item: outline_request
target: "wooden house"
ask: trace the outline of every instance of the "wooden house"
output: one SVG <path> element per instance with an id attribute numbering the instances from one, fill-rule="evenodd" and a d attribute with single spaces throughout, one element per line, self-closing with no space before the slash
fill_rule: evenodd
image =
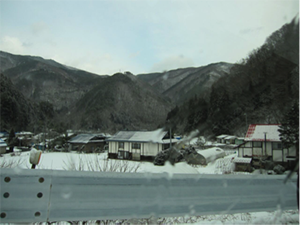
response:
<path id="1" fill-rule="evenodd" d="M 280 124 L 250 124 L 243 144 L 238 145 L 238 157 L 248 157 L 253 158 L 267 159 L 271 160 L 275 162 L 287 162 L 291 160 L 295 160 L 296 156 L 296 148 L 294 147 L 289 148 L 285 148 L 280 140 L 278 128 L 279 129 Z"/>
<path id="2" fill-rule="evenodd" d="M 170 143 L 175 144 L 178 140 L 170 136 L 168 132 L 161 129 L 153 131 L 122 131 L 118 132 L 106 141 L 109 143 L 109 152 L 108 157 L 111 158 L 130 159 L 134 160 L 153 159 L 157 154 L 157 153 L 170 147 Z"/>
<path id="3" fill-rule="evenodd" d="M 106 143 L 106 136 L 103 134 L 78 134 L 78 135 L 70 139 L 68 142 L 70 144 L 70 148 L 69 150 L 84 152 L 89 153 L 100 151 L 102 151 L 103 150 Z"/>

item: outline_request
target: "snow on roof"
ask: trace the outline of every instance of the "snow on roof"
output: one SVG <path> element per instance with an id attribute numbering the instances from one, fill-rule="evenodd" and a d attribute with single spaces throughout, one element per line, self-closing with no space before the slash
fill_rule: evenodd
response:
<path id="1" fill-rule="evenodd" d="M 160 141 L 162 142 L 158 142 L 156 143 L 161 143 L 166 144 L 170 143 L 170 139 L 164 139 L 162 140 Z M 172 144 L 173 143 L 176 143 L 180 141 L 181 140 L 179 140 L 175 138 L 173 139 L 171 139 Z"/>
<path id="2" fill-rule="evenodd" d="M 6 147 L 7 146 L 6 142 L 2 139 L 0 139 L 0 147 Z"/>
<path id="3" fill-rule="evenodd" d="M 69 140 L 69 143 L 81 143 L 96 142 L 103 141 L 103 139 L 101 140 L 94 140 L 92 141 L 90 140 L 96 137 L 104 137 L 103 134 L 78 134 L 78 135 L 74 137 Z"/>
<path id="4" fill-rule="evenodd" d="M 278 130 L 280 125 L 278 124 L 250 124 L 245 139 L 245 141 L 265 141 L 265 135 L 266 137 L 266 141 L 280 141 L 279 132 Z"/>
<path id="5" fill-rule="evenodd" d="M 235 136 L 228 136 L 223 139 L 228 140 L 234 139 L 237 137 Z"/>
<path id="6" fill-rule="evenodd" d="M 27 131 L 23 131 L 19 132 L 16 132 L 16 135 L 31 135 L 34 133 Z"/>
<path id="7" fill-rule="evenodd" d="M 224 135 L 220 135 L 215 138 L 217 138 L 222 139 L 230 135 L 222 134 Z"/>
<path id="8" fill-rule="evenodd" d="M 223 154 L 223 152 L 225 157 L 225 153 L 223 149 L 216 147 L 212 147 L 214 148 L 211 148 L 203 150 L 196 150 L 198 154 L 199 154 L 205 157 L 205 158 L 209 158 L 216 155 Z"/>
<path id="9" fill-rule="evenodd" d="M 245 163 L 246 164 L 251 163 L 252 158 L 244 158 L 236 157 L 238 158 L 234 158 L 232 162 L 235 163 Z"/>
<path id="10" fill-rule="evenodd" d="M 106 141 L 115 141 L 134 142 L 149 142 L 160 143 L 164 143 L 165 139 L 164 141 L 162 140 L 167 133 L 167 131 L 165 131 L 162 129 L 158 129 L 154 131 L 120 131 L 113 136 L 109 139 Z M 176 142 L 179 140 L 175 139 L 172 139 L 172 142 Z M 170 142 L 169 138 L 168 140 L 168 144 Z"/>

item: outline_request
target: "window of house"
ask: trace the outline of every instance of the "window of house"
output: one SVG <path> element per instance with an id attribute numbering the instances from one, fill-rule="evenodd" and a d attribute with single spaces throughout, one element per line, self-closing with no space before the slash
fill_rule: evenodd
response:
<path id="1" fill-rule="evenodd" d="M 124 149 L 124 142 L 119 142 L 118 145 L 119 150 L 120 149 Z"/>
<path id="2" fill-rule="evenodd" d="M 272 149 L 280 149 L 278 150 L 282 149 L 282 143 L 278 142 L 273 142 L 272 145 Z"/>
<path id="3" fill-rule="evenodd" d="M 127 151 L 118 151 L 118 158 L 121 159 L 128 159 L 129 157 L 129 152 Z"/>
<path id="4" fill-rule="evenodd" d="M 141 144 L 139 143 L 132 143 L 132 149 L 141 149 Z"/>
<path id="5" fill-rule="evenodd" d="M 253 142 L 253 147 L 262 147 L 262 142 Z"/>

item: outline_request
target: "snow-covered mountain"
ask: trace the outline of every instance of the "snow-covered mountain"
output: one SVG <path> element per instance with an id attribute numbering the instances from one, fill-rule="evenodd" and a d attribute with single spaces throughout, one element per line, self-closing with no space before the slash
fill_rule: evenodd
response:
<path id="1" fill-rule="evenodd" d="M 0 63 L 1 67 L 0 70 L 5 76 L 9 78 L 12 82 L 23 95 L 34 102 L 46 101 L 52 103 L 57 110 L 70 107 L 73 104 L 88 90 L 93 86 L 96 81 L 102 77 L 84 71 L 71 69 L 64 65 L 58 63 L 52 60 L 47 60 L 40 57 L 15 55 L 1 51 L 0 52 Z"/>
<path id="2" fill-rule="evenodd" d="M 219 62 L 221 63 L 208 64 L 210 65 L 193 68 L 187 68 L 179 69 L 168 71 L 162 73 L 142 74 L 138 75 L 139 78 L 147 82 L 158 92 L 169 99 L 173 103 L 180 104 L 192 97 L 203 94 L 211 88 L 212 84 L 220 78 L 230 73 L 230 69 L 234 64 Z"/>

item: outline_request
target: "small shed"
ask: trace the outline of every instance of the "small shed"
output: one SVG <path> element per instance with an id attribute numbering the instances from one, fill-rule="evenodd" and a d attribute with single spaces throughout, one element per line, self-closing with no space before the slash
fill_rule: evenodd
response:
<path id="1" fill-rule="evenodd" d="M 237 137 L 235 136 L 230 136 L 230 135 L 226 137 L 225 136 L 224 140 L 226 144 L 235 144 L 235 141 Z"/>
<path id="2" fill-rule="evenodd" d="M 202 165 L 207 165 L 208 163 L 220 158 L 222 158 L 226 155 L 224 150 L 220 148 L 214 147 L 215 148 L 211 148 L 204 150 L 196 150 L 197 153 L 191 154 L 187 156 L 186 160 L 189 164 Z"/>
<path id="3" fill-rule="evenodd" d="M 252 158 L 245 158 L 237 157 L 232 160 L 232 161 L 235 165 L 235 171 L 244 171 L 251 172 L 251 168 L 252 168 L 251 164 Z"/>
<path id="4" fill-rule="evenodd" d="M 217 141 L 217 143 L 225 143 L 225 138 L 230 135 L 224 134 L 222 135 L 220 135 L 216 137 Z"/>
<path id="5" fill-rule="evenodd" d="M 0 139 L 0 154 L 6 153 L 7 144 L 6 143 L 3 139 Z"/>

